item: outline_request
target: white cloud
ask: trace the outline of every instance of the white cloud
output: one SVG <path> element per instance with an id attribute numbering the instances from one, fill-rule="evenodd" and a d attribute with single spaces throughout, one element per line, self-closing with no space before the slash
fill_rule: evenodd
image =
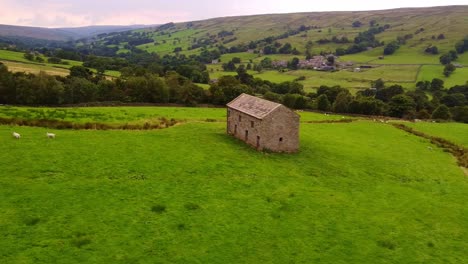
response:
<path id="1" fill-rule="evenodd" d="M 347 0 L 340 1 L 336 0 L 319 1 L 303 0 L 274 1 L 268 0 L 239 0 L 235 1 L 203 0 L 192 1 L 188 0 L 174 0 L 170 1 L 158 0 L 44 0 L 40 1 L 32 0 L 1 0 L 0 15 L 0 24 L 13 24 L 30 26 L 63 27 L 93 25 L 126 24 L 155 24 L 171 22 L 179 22 L 204 19 L 214 17 L 254 14 L 277 13 L 340 10 L 360 10 L 383 9 L 402 7 L 410 7 L 444 5 L 468 5 L 468 0 L 406 0 L 354 2 Z"/>

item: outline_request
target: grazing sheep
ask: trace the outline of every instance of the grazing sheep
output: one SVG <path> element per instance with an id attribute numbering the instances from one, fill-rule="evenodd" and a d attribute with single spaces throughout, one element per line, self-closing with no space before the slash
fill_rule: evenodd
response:
<path id="1" fill-rule="evenodd" d="M 13 132 L 13 134 L 12 134 L 14 138 L 19 139 L 21 138 L 21 135 L 19 133 Z"/>
<path id="2" fill-rule="evenodd" d="M 52 139 L 54 139 L 56 135 L 53 133 L 49 133 L 47 132 L 46 134 L 47 138 Z"/>

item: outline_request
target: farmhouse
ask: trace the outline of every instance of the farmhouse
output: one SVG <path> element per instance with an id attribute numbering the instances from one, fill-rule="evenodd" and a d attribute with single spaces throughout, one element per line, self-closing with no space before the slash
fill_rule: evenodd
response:
<path id="1" fill-rule="evenodd" d="M 297 152 L 299 148 L 299 122 L 300 116 L 293 111 L 283 105 L 246 94 L 242 94 L 227 104 L 227 133 L 235 137 L 244 141 L 258 150 L 268 150 L 276 152 Z"/>

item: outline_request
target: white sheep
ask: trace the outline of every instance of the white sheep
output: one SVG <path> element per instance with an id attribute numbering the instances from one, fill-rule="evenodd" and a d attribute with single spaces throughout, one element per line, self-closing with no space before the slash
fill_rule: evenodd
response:
<path id="1" fill-rule="evenodd" d="M 14 138 L 19 139 L 21 138 L 21 135 L 19 133 L 13 132 L 13 134 L 12 134 Z"/>
<path id="2" fill-rule="evenodd" d="M 56 135 L 53 133 L 51 133 L 47 132 L 46 134 L 47 138 L 52 139 L 54 139 Z"/>

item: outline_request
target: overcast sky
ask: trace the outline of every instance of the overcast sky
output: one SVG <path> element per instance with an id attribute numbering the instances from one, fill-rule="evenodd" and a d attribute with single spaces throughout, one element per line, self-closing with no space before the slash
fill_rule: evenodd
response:
<path id="1" fill-rule="evenodd" d="M 468 5 L 468 0 L 391 0 L 387 1 L 377 0 L 372 1 L 332 0 L 232 0 L 228 1 L 216 0 L 171 0 L 167 1 L 159 0 L 33 0 L 0 0 L 0 24 L 47 27 L 73 27 L 91 25 L 118 25 L 141 24 L 160 24 L 170 22 L 182 22 L 216 17 L 240 15 L 299 12 L 367 10 L 386 9 L 402 7 L 416 7 L 450 5 Z"/>

